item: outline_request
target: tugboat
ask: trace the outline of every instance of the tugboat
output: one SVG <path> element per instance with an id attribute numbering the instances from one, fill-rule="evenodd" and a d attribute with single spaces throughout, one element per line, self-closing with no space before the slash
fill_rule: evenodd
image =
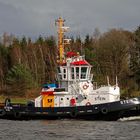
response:
<path id="1" fill-rule="evenodd" d="M 118 85 L 116 76 L 116 84 L 112 86 L 109 83 L 109 79 L 107 85 L 98 87 L 93 83 L 93 74 L 91 74 L 91 70 L 92 66 L 86 61 L 85 56 L 82 56 L 78 53 L 72 52 L 68 52 L 65 55 L 64 46 L 65 44 L 69 43 L 70 39 L 64 39 L 64 33 L 70 28 L 63 25 L 65 21 L 61 17 L 56 20 L 56 24 L 58 28 L 58 50 L 59 58 L 57 61 L 58 65 L 57 70 L 57 83 L 44 84 L 39 96 L 32 102 L 25 105 L 17 104 L 11 104 L 10 99 L 6 99 L 5 104 L 1 107 L 0 112 L 0 116 L 4 118 L 8 117 L 12 117 L 16 119 L 21 118 L 25 119 L 29 117 L 42 119 L 43 118 L 48 119 L 69 118 L 80 119 L 103 120 L 116 120 L 122 117 L 131 116 L 138 114 L 140 106 L 140 97 L 130 99 L 126 100 L 120 100 L 120 89 Z"/>

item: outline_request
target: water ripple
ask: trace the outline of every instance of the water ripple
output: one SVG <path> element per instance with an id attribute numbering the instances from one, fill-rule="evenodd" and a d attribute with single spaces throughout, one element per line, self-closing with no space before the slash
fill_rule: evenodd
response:
<path id="1" fill-rule="evenodd" d="M 60 120 L 52 121 L 48 120 L 44 121 L 40 120 L 35 121 L 18 121 L 4 120 L 0 120 L 0 139 L 3 140 L 34 140 L 64 140 L 133 140 L 138 140 L 140 139 L 140 135 L 139 131 L 140 121 L 137 120 L 133 121 L 128 121 L 130 120 L 124 121 L 113 121 L 109 122 L 103 121 L 91 121 L 71 120 Z"/>

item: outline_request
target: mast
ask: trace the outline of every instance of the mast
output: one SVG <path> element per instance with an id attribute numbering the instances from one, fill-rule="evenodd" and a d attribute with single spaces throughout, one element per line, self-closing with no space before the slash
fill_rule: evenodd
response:
<path id="1" fill-rule="evenodd" d="M 63 20 L 60 16 L 55 22 L 56 25 L 58 29 L 57 28 L 58 37 L 58 41 L 57 46 L 58 44 L 57 48 L 58 46 L 59 59 L 58 60 L 59 64 L 62 64 L 63 63 L 65 58 L 64 53 L 64 43 L 65 45 L 64 41 L 66 40 L 67 42 L 68 40 L 64 39 L 64 32 L 68 32 L 66 31 L 70 28 L 69 27 L 65 27 L 64 24 L 65 20 Z"/>

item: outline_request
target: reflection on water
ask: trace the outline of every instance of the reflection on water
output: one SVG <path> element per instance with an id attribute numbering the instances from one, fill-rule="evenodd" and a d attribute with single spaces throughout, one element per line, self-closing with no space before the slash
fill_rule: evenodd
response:
<path id="1" fill-rule="evenodd" d="M 120 121 L 114 121 L 110 122 L 100 121 L 91 121 L 71 120 L 51 120 L 53 121 L 48 120 L 44 121 L 41 120 L 21 121 L 1 120 L 0 121 L 0 140 L 29 140 L 80 140 L 129 140 L 138 140 L 140 139 L 140 135 L 139 131 L 140 121 L 136 120 L 137 121 Z"/>

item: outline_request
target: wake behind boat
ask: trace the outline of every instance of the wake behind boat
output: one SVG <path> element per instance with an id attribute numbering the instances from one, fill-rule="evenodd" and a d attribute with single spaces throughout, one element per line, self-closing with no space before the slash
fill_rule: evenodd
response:
<path id="1" fill-rule="evenodd" d="M 91 74 L 91 70 L 92 66 L 86 61 L 85 56 L 81 56 L 79 53 L 73 52 L 65 52 L 65 44 L 69 43 L 70 39 L 64 39 L 64 33 L 70 28 L 65 26 L 64 25 L 64 20 L 61 18 L 55 21 L 58 28 L 58 57 L 57 64 L 58 64 L 56 76 L 56 82 L 49 84 L 44 84 L 39 96 L 35 98 L 35 100 L 25 105 L 19 104 L 11 104 L 10 99 L 6 99 L 5 104 L 1 105 L 0 114 L 2 118 L 6 118 L 12 117 L 17 119 L 21 118 L 25 119 L 30 117 L 35 118 L 55 119 L 62 118 L 88 119 L 97 120 L 97 119 L 102 120 L 116 120 L 122 117 L 127 115 L 132 117 L 135 111 L 135 114 L 139 114 L 140 101 L 139 97 L 126 100 L 120 100 L 120 89 L 117 82 L 117 76 L 116 79 L 116 84 L 112 86 L 109 83 L 109 79 L 107 85 L 98 87 L 93 83 L 93 74 Z"/>

